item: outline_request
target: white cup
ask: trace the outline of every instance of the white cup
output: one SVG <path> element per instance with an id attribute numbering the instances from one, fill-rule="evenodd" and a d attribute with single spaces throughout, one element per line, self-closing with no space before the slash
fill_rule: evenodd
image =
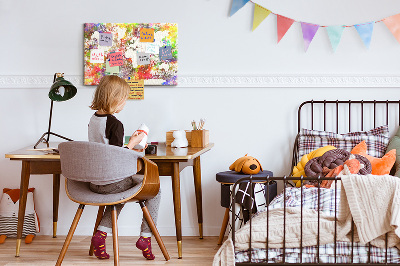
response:
<path id="1" fill-rule="evenodd" d="M 141 150 L 139 149 L 144 149 L 146 145 L 148 139 L 148 135 L 149 129 L 143 122 L 137 130 L 138 132 L 142 132 L 146 134 L 144 136 L 140 143 L 134 146 L 133 148 L 136 149 Z"/>

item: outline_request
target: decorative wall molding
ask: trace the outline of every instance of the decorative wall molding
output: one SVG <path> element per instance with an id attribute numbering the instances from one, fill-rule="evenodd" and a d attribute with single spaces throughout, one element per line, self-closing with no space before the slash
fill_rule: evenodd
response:
<path id="1" fill-rule="evenodd" d="M 179 86 L 186 87 L 274 87 L 353 87 L 400 87 L 400 76 L 396 77 L 390 76 L 310 76 L 305 75 L 303 76 L 290 76 L 284 75 L 286 76 L 179 76 Z"/>
<path id="2" fill-rule="evenodd" d="M 400 87 L 400 76 L 381 76 L 377 75 L 363 76 L 344 76 L 334 75 L 330 76 L 306 75 L 300 75 L 292 76 L 288 75 L 276 76 L 252 76 L 248 75 L 236 76 L 213 76 L 209 75 L 199 76 L 180 75 L 178 78 L 178 87 L 185 88 L 227 88 L 231 87 L 248 88 L 263 87 L 268 88 L 291 87 L 295 88 L 326 87 L 355 87 L 371 87 L 375 88 L 382 87 Z M 48 89 L 51 85 L 53 80 L 53 75 L 0 75 L 0 89 L 13 88 L 44 88 Z M 66 75 L 65 78 L 74 84 L 83 86 L 83 75 Z M 90 88 L 93 86 L 86 86 Z"/>
<path id="3" fill-rule="evenodd" d="M 0 88 L 4 89 L 5 88 L 44 88 L 49 89 L 53 83 L 54 75 L 0 75 Z M 65 78 L 73 84 L 75 85 L 82 84 L 83 86 L 83 76 L 78 75 L 72 76 L 65 75 Z"/>

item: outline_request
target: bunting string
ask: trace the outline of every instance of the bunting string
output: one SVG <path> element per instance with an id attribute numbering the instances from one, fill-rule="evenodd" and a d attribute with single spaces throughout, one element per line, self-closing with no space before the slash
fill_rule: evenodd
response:
<path id="1" fill-rule="evenodd" d="M 366 24 L 368 23 L 360 23 L 362 24 L 348 25 L 340 25 L 343 27 L 353 27 L 353 26 Z M 251 0 L 249 2 L 253 3 L 253 4 L 257 5 L 266 10 L 269 10 L 264 7 L 263 7 L 256 3 Z M 385 20 L 383 19 L 376 21 L 372 21 L 375 23 L 382 22 Z M 281 15 L 276 13 L 275 13 L 270 10 L 269 11 L 270 13 L 274 15 Z M 324 25 L 320 25 L 318 26 L 322 28 L 325 27 L 329 27 L 331 26 Z M 301 21 L 292 20 L 295 22 L 301 23 Z M 313 23 L 308 23 L 311 24 Z M 305 23 L 307 23 L 306 21 Z"/>
<path id="2" fill-rule="evenodd" d="M 380 20 L 351 25 L 331 25 L 333 26 L 321 25 L 299 21 L 278 14 L 256 3 L 252 0 L 233 0 L 230 12 L 230 16 L 234 15 L 239 10 L 250 1 L 254 6 L 253 25 L 252 32 L 263 22 L 263 20 L 271 14 L 275 15 L 277 20 L 277 42 L 279 43 L 294 22 L 300 23 L 303 35 L 305 52 L 307 51 L 315 35 L 320 28 L 325 28 L 332 46 L 333 51 L 335 52 L 340 42 L 344 29 L 352 27 L 356 29 L 366 48 L 369 48 L 371 42 L 373 29 L 376 23 L 383 22 L 400 44 L 400 14 L 394 15 Z"/>

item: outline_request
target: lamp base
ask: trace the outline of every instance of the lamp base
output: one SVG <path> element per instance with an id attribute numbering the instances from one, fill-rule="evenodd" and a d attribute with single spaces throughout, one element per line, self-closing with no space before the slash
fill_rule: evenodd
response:
<path id="1" fill-rule="evenodd" d="M 73 140 L 68 138 L 52 132 L 45 132 L 40 138 L 34 146 L 33 148 L 36 149 L 39 143 L 44 142 L 42 143 L 46 143 L 47 147 L 49 147 L 49 140 L 48 142 L 50 135 L 54 135 L 58 137 L 69 141 L 73 141 Z"/>

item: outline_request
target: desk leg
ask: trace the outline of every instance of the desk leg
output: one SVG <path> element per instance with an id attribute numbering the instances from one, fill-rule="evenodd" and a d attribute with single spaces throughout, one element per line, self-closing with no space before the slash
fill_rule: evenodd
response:
<path id="1" fill-rule="evenodd" d="M 178 250 L 178 258 L 181 259 L 182 257 L 182 238 L 181 217 L 181 209 L 180 188 L 180 181 L 179 166 L 179 162 L 174 162 L 173 165 L 172 186 L 173 193 L 174 209 L 175 218 L 176 234 Z"/>
<path id="2" fill-rule="evenodd" d="M 60 174 L 53 174 L 53 238 L 56 238 L 57 229 L 58 215 L 59 200 L 60 182 Z"/>
<path id="3" fill-rule="evenodd" d="M 21 243 L 22 237 L 24 220 L 26 205 L 27 197 L 27 193 L 29 184 L 30 174 L 30 162 L 28 161 L 24 161 L 23 159 L 22 163 L 21 176 L 20 189 L 19 208 L 18 217 L 17 234 L 16 253 L 16 257 L 19 257 Z"/>
<path id="4" fill-rule="evenodd" d="M 193 162 L 193 173 L 194 177 L 195 193 L 196 197 L 197 213 L 198 217 L 199 231 L 200 239 L 203 239 L 203 224 L 202 203 L 202 197 L 201 176 L 201 172 L 200 157 L 196 157 Z"/>

